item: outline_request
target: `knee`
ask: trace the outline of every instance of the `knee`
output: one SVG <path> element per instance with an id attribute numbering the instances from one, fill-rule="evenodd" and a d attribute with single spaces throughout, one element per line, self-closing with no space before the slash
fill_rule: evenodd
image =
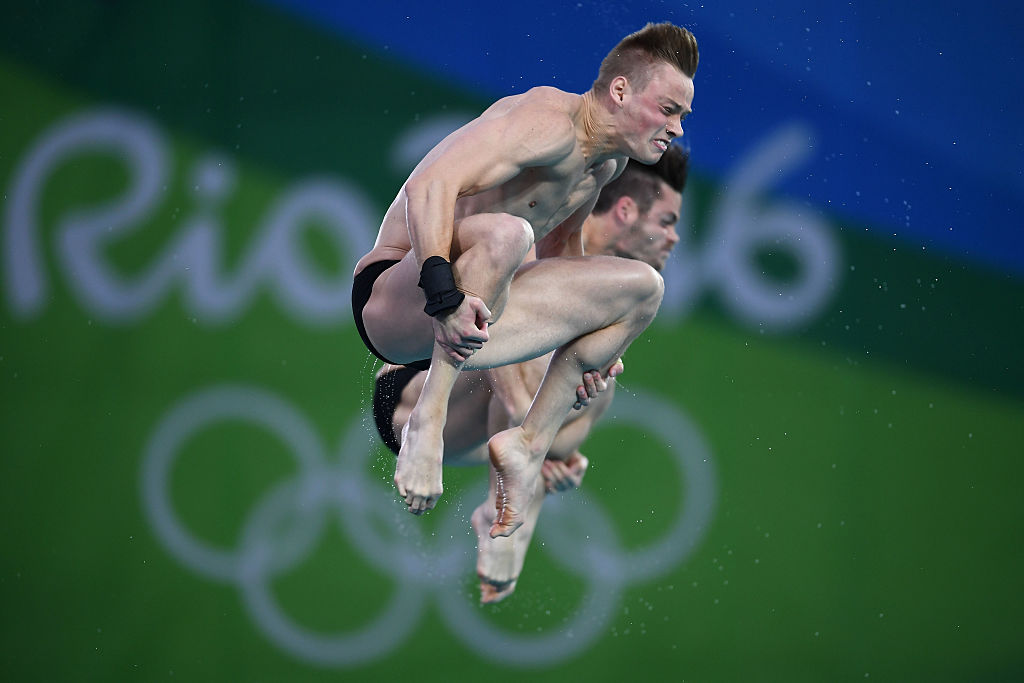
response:
<path id="1" fill-rule="evenodd" d="M 626 275 L 628 283 L 626 288 L 636 305 L 631 309 L 638 318 L 648 319 L 654 316 L 660 306 L 664 293 L 664 281 L 660 273 L 647 264 L 639 261 L 631 261 L 629 271 Z"/>
<path id="2" fill-rule="evenodd" d="M 496 264 L 510 262 L 514 267 L 518 267 L 534 242 L 534 232 L 532 226 L 528 221 L 520 217 L 507 214 L 491 214 L 489 218 L 488 235 L 485 241 L 490 259 Z"/>
<path id="3" fill-rule="evenodd" d="M 654 300 L 659 304 L 664 293 L 664 281 L 659 272 L 649 265 L 640 261 L 631 261 L 632 271 L 630 275 L 633 287 L 639 297 L 645 300 L 649 299 Z"/>

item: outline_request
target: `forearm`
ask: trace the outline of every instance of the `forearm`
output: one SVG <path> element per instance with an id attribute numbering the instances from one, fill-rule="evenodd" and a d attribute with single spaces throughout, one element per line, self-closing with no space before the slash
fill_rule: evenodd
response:
<path id="1" fill-rule="evenodd" d="M 583 445 L 592 428 L 592 422 L 584 417 L 565 424 L 560 428 L 548 452 L 547 457 L 552 459 L 565 461 Z"/>
<path id="2" fill-rule="evenodd" d="M 596 201 L 596 196 L 578 209 L 569 217 L 537 243 L 536 254 L 538 259 L 557 257 L 574 257 L 583 255 L 582 227 L 586 219 L 590 214 Z"/>
<path id="3" fill-rule="evenodd" d="M 589 436 L 593 429 L 604 415 L 611 404 L 614 393 L 614 384 L 610 381 L 608 389 L 599 396 L 591 401 L 591 405 L 581 411 L 570 416 L 563 424 L 559 430 L 549 451 L 548 457 L 565 460 L 580 448 Z"/>
<path id="4" fill-rule="evenodd" d="M 406 213 L 409 237 L 418 265 L 422 266 L 423 262 L 431 256 L 439 256 L 449 261 L 454 229 L 454 215 L 457 190 L 450 187 L 443 179 L 414 178 L 406 184 L 405 191 L 407 200 Z"/>
<path id="5" fill-rule="evenodd" d="M 525 364 L 514 364 L 492 368 L 486 371 L 490 387 L 493 393 L 494 400 L 498 402 L 506 418 L 506 422 L 499 430 L 504 430 L 511 426 L 517 426 L 521 424 L 532 402 L 535 387 L 528 387 L 524 374 Z"/>

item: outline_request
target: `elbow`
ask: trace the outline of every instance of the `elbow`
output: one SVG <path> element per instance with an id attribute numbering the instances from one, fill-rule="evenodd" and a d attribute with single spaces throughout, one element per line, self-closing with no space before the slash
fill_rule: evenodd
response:
<path id="1" fill-rule="evenodd" d="M 448 195 L 450 191 L 448 184 L 444 179 L 425 173 L 420 173 L 409 178 L 403 187 L 407 200 L 411 204 L 426 204 Z"/>
<path id="2" fill-rule="evenodd" d="M 427 185 L 420 177 L 412 177 L 407 180 L 402 189 L 408 204 L 415 204 L 422 200 L 427 195 Z"/>

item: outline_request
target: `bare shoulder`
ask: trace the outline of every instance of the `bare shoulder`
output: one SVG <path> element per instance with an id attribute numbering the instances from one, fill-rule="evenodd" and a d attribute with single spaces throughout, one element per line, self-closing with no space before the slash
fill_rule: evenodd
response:
<path id="1" fill-rule="evenodd" d="M 545 86 L 538 86 L 520 94 L 507 96 L 497 101 L 481 114 L 482 119 L 505 116 L 509 114 L 541 113 L 571 120 L 573 115 L 580 105 L 580 96 L 565 92 L 553 87 Z"/>
<path id="2" fill-rule="evenodd" d="M 576 146 L 576 130 L 575 115 L 580 105 L 580 96 L 564 92 L 554 87 L 534 87 L 524 93 L 507 97 L 497 101 L 480 116 L 479 121 L 500 121 L 514 138 L 544 156 L 566 154 L 570 153 Z"/>

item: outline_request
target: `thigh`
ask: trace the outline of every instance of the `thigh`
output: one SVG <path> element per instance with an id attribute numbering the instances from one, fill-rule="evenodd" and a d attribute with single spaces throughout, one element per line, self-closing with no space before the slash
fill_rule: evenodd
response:
<path id="1" fill-rule="evenodd" d="M 434 339 L 431 318 L 423 312 L 424 296 L 419 286 L 419 269 L 414 252 L 409 251 L 399 262 L 380 275 L 374 284 L 371 295 L 363 311 L 363 322 L 371 342 L 380 353 L 394 362 L 405 363 L 431 357 Z M 502 214 L 474 214 L 457 220 L 454 224 L 450 255 L 458 279 L 468 279 L 465 275 L 459 278 L 459 267 L 461 255 L 476 245 L 486 241 L 491 249 L 501 250 L 511 234 L 528 232 L 529 224 L 522 220 Z M 501 313 L 507 298 L 507 286 L 501 285 L 494 301 L 488 302 L 492 310 Z"/>
<path id="2" fill-rule="evenodd" d="M 363 311 L 363 320 L 367 335 L 374 346 L 383 356 L 396 363 L 406 363 L 430 357 L 433 346 L 433 330 L 430 317 L 423 312 L 423 295 L 417 285 L 419 278 L 419 269 L 414 255 L 411 250 L 396 264 L 381 274 L 375 282 L 371 294 Z"/>
<path id="3" fill-rule="evenodd" d="M 466 368 L 483 368 L 500 366 L 535 358 L 556 349 L 580 336 L 612 325 L 649 293 L 652 280 L 661 278 L 650 266 L 635 260 L 606 256 L 586 256 L 571 258 L 546 258 L 523 265 L 510 286 L 508 302 L 501 318 L 488 328 L 490 339 L 466 364 Z"/>

